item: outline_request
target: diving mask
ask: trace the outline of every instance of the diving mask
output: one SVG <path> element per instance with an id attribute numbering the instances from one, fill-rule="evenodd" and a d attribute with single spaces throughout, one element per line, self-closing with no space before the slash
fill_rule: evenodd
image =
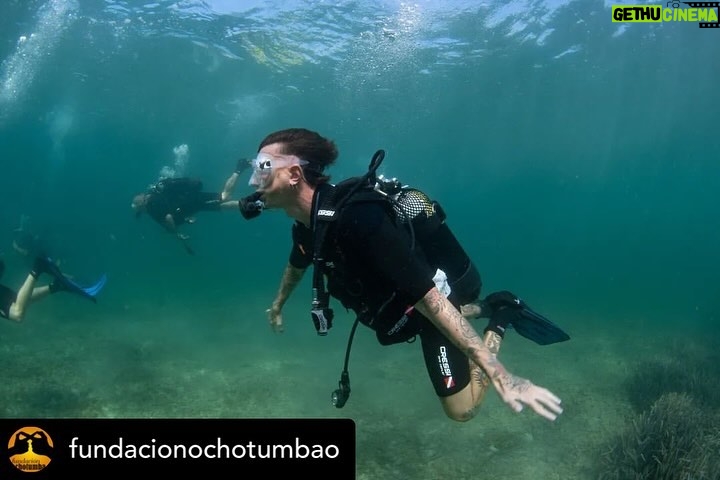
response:
<path id="1" fill-rule="evenodd" d="M 248 184 L 255 188 L 264 188 L 268 186 L 271 174 L 273 169 L 281 168 L 296 165 L 304 166 L 310 163 L 295 156 L 288 155 L 276 156 L 261 152 L 257 154 L 256 158 L 249 161 L 253 168 L 253 172 Z"/>

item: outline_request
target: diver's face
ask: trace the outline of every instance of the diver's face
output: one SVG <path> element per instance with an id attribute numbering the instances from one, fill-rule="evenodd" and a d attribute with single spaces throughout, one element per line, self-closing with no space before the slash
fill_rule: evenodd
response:
<path id="1" fill-rule="evenodd" d="M 261 198 L 267 208 L 280 208 L 285 207 L 291 197 L 292 186 L 290 180 L 290 168 L 299 168 L 303 161 L 294 156 L 283 154 L 281 152 L 283 144 L 278 143 L 267 145 L 261 149 L 255 162 L 253 176 L 251 183 L 262 196 Z"/>

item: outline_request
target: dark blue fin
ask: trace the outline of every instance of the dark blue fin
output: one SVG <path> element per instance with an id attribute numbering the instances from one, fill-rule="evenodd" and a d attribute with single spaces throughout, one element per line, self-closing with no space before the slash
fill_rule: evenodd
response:
<path id="1" fill-rule="evenodd" d="M 102 289 L 107 281 L 107 277 L 104 273 L 95 284 L 85 287 L 72 280 L 60 271 L 59 267 L 49 257 L 43 257 L 38 261 L 36 261 L 36 269 L 39 265 L 43 271 L 51 275 L 55 279 L 51 288 L 55 291 L 61 290 L 80 295 L 96 303 L 96 296 Z"/>
<path id="2" fill-rule="evenodd" d="M 102 289 L 107 281 L 107 277 L 104 273 L 99 280 L 93 285 L 86 287 L 84 287 L 70 279 L 66 276 L 61 274 L 60 276 L 56 276 L 53 285 L 56 291 L 59 290 L 77 294 L 90 300 L 96 302 L 96 296 Z"/>
<path id="3" fill-rule="evenodd" d="M 82 288 L 86 293 L 94 297 L 102 290 L 107 281 L 107 275 L 103 273 L 100 279 L 93 285 L 88 287 Z"/>

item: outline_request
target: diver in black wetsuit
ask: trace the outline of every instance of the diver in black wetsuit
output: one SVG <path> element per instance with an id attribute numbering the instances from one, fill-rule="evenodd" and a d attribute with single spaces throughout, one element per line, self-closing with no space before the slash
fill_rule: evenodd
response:
<path id="1" fill-rule="evenodd" d="M 144 193 L 136 195 L 133 199 L 131 206 L 138 217 L 143 213 L 147 213 L 152 219 L 178 238 L 182 242 L 184 247 L 189 254 L 195 254 L 188 242 L 189 236 L 178 231 L 178 227 L 186 223 L 195 223 L 194 215 L 201 211 L 219 211 L 225 209 L 238 209 L 238 200 L 227 200 L 223 201 L 219 193 L 202 191 L 203 183 L 196 179 L 183 177 L 181 178 L 169 178 L 163 179 L 151 187 Z"/>
<path id="2" fill-rule="evenodd" d="M 57 246 L 67 242 L 60 240 L 46 224 L 39 228 L 34 223 L 29 216 L 23 214 L 20 219 L 20 223 L 19 227 L 13 230 L 12 249 L 19 255 L 26 258 L 30 267 L 35 257 L 50 255 L 55 259 L 56 263 L 61 263 L 64 259 L 64 255 Z"/>
<path id="3" fill-rule="evenodd" d="M 481 286 L 479 274 L 447 226 L 440 207 L 417 190 L 411 191 L 405 203 L 415 210 L 411 213 L 393 211 L 395 205 L 376 192 L 358 193 L 342 184 L 331 185 L 323 170 L 335 161 L 338 153 L 334 143 L 307 129 L 287 129 L 270 134 L 261 142 L 250 182 L 257 193 L 240 201 L 240 210 L 246 218 L 252 218 L 265 208 L 280 208 L 297 221 L 293 226 L 293 248 L 276 297 L 268 311 L 270 324 L 276 332 L 283 332 L 282 308 L 308 267 L 314 265 L 313 293 L 313 319 L 319 334 L 325 334 L 332 325 L 332 311 L 328 308 L 324 282 L 327 277 L 327 292 L 357 314 L 357 320 L 373 329 L 382 344 L 392 344 L 420 337 L 428 373 L 446 414 L 456 421 L 466 421 L 473 417 L 489 385 L 493 385 L 505 402 L 517 412 L 526 405 L 545 418 L 553 420 L 561 413 L 560 399 L 551 392 L 509 373 L 496 357 L 508 321 L 491 310 L 522 312 L 526 305 L 515 297 L 491 296 L 474 307 L 491 320 L 483 339 L 460 313 L 461 305 L 477 300 Z M 348 350 L 343 376 L 332 398 L 337 407 L 343 406 L 350 392 L 347 371 Z M 415 225 L 412 229 L 403 228 L 401 222 L 411 222 Z"/>

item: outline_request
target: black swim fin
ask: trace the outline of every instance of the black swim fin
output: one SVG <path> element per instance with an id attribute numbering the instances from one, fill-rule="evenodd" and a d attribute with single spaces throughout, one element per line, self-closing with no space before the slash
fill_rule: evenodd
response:
<path id="1" fill-rule="evenodd" d="M 570 340 L 570 336 L 559 327 L 548 319 L 533 310 L 522 301 L 520 308 L 508 307 L 502 308 L 493 314 L 492 321 L 498 324 L 507 325 L 517 331 L 518 334 L 540 345 L 547 345 Z"/>

